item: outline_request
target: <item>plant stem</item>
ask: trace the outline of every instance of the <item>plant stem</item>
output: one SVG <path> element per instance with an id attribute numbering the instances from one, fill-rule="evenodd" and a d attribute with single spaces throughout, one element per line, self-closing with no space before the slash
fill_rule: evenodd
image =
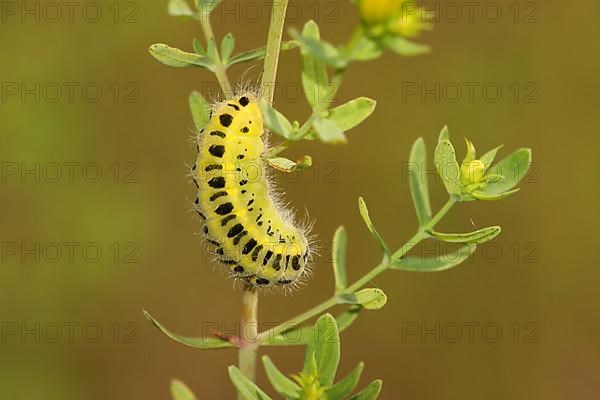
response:
<path id="1" fill-rule="evenodd" d="M 258 294 L 256 288 L 249 285 L 245 285 L 242 300 L 242 312 L 241 329 L 239 341 L 240 350 L 239 351 L 239 368 L 250 380 L 254 381 L 256 372 L 256 356 L 258 348 L 258 343 L 257 339 L 258 333 L 258 320 L 257 316 L 258 308 Z M 243 397 L 238 397 L 243 400 Z"/>
<path id="2" fill-rule="evenodd" d="M 270 24 L 268 33 L 265 57 L 261 87 L 261 92 L 266 100 L 272 104 L 273 102 L 278 63 L 285 20 L 286 13 L 288 4 L 288 0 L 273 0 L 271 13 Z"/>
<path id="3" fill-rule="evenodd" d="M 294 327 L 322 313 L 337 304 L 337 295 L 332 297 L 315 306 L 307 311 L 276 326 L 259 334 L 258 337 L 258 342 L 263 343 L 274 336 Z M 431 220 L 425 227 L 420 227 L 418 231 L 399 249 L 391 256 L 391 263 L 399 259 L 407 253 L 420 242 L 429 236 L 426 231 L 433 228 L 447 213 L 457 201 L 452 196 L 435 216 Z M 347 288 L 343 293 L 353 293 L 363 287 L 384 271 L 390 267 L 390 263 L 383 261 L 369 272 Z"/>
<path id="4" fill-rule="evenodd" d="M 239 369 L 249 380 L 254 381 L 256 376 L 256 360 L 259 346 L 258 333 L 258 294 L 256 288 L 246 284 L 244 288 L 242 303 L 242 329 L 240 339 L 239 362 Z M 288 0 L 273 0 L 272 13 L 268 34 L 261 90 L 269 102 L 273 103 L 275 81 L 283 31 Z M 205 33 L 208 37 L 214 37 L 210 24 L 206 24 Z M 240 392 L 237 399 L 244 400 L 244 396 Z"/>
<path id="5" fill-rule="evenodd" d="M 218 80 L 224 95 L 227 97 L 231 96 L 233 93 L 232 87 L 228 77 L 226 73 L 226 67 L 227 66 L 223 65 L 219 50 L 218 49 L 215 37 L 210 20 L 209 16 L 205 16 L 200 18 L 200 22 L 207 44 L 214 40 L 215 44 L 215 60 L 214 58 L 215 65 L 215 69 L 214 73 Z"/>

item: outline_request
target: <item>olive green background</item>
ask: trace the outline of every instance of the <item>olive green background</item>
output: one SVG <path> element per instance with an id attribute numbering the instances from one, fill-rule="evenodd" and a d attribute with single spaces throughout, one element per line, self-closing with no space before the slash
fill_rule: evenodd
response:
<path id="1" fill-rule="evenodd" d="M 461 158 L 463 137 L 470 138 L 481 152 L 503 143 L 502 156 L 519 147 L 532 147 L 536 166 L 519 193 L 501 202 L 464 204 L 455 208 L 439 227 L 448 232 L 500 224 L 504 230 L 493 244 L 477 250 L 474 259 L 448 272 L 431 274 L 387 272 L 373 283 L 387 292 L 389 304 L 380 311 L 366 312 L 342 335 L 341 375 L 363 360 L 367 363 L 360 385 L 378 377 L 384 380 L 382 399 L 588 399 L 597 397 L 599 312 L 597 260 L 593 237 L 598 217 L 598 103 L 600 59 L 597 50 L 599 3 L 589 0 L 579 2 L 537 1 L 536 24 L 521 21 L 535 9 L 521 1 L 519 22 L 514 22 L 513 0 L 494 3 L 504 12 L 498 23 L 487 22 L 478 7 L 471 23 L 465 8 L 457 22 L 450 8 L 432 32 L 421 38 L 435 50 L 428 56 L 404 58 L 389 54 L 373 62 L 350 65 L 338 99 L 344 101 L 362 95 L 377 99 L 379 105 L 371 118 L 350 133 L 346 147 L 302 142 L 287 153 L 290 158 L 311 154 L 316 166 L 297 179 L 276 178 L 292 205 L 316 221 L 314 228 L 324 250 L 307 285 L 290 296 L 276 292 L 260 294 L 260 322 L 267 324 L 285 320 L 330 296 L 334 284 L 326 247 L 337 225 L 345 225 L 349 234 L 349 273 L 352 280 L 378 262 L 381 253 L 358 216 L 357 196 L 364 195 L 375 223 L 391 246 L 399 246 L 417 229 L 404 170 L 412 141 L 422 135 L 431 154 L 439 130 L 447 123 Z M 184 379 L 201 399 L 230 399 L 235 397 L 225 369 L 238 360 L 234 350 L 201 352 L 170 342 L 141 316 L 143 307 L 176 332 L 200 335 L 203 321 L 235 331 L 240 312 L 240 290 L 204 255 L 197 218 L 189 211 L 195 188 L 186 174 L 195 154 L 187 98 L 190 91 L 214 86 L 214 78 L 204 70 L 166 68 L 148 56 L 147 47 L 157 41 L 188 49 L 201 30 L 196 23 L 167 16 L 165 1 L 137 2 L 136 23 L 121 23 L 135 9 L 121 1 L 118 24 L 110 1 L 99 1 L 104 14 L 98 23 L 85 22 L 77 11 L 73 23 L 64 16 L 57 24 L 11 16 L 0 24 L 0 82 L 21 84 L 78 82 L 74 102 L 12 95 L 0 102 L 0 158 L 5 173 L 0 184 L 0 241 L 3 245 L 0 284 L 0 400 L 117 399 L 167 399 L 170 378 Z M 229 13 L 219 10 L 214 21 L 216 33 L 235 32 L 238 50 L 264 45 L 268 15 L 265 3 L 248 9 L 248 2 L 224 1 Z M 317 18 L 325 38 L 340 44 L 358 21 L 350 2 L 295 2 L 290 25 L 300 27 L 307 19 Z M 309 108 L 296 93 L 299 87 L 299 52 L 290 50 L 281 57 L 276 106 L 290 118 L 305 119 Z M 473 81 L 479 85 L 472 102 L 465 93 L 455 102 L 450 91 L 437 102 L 433 95 L 404 97 L 406 85 L 425 83 L 430 89 L 438 82 L 443 89 Z M 53 162 L 63 165 L 59 182 L 5 174 L 13 166 L 32 168 L 36 163 L 49 169 Z M 300 370 L 303 348 L 262 349 L 288 374 Z M 77 242 L 73 263 L 63 253 L 55 263 L 42 254 L 39 262 L 26 249 Z M 256 83 L 261 66 L 232 68 L 231 78 Z M 94 81 L 104 90 L 99 102 L 84 101 L 80 88 Z M 103 251 L 98 263 L 84 258 L 80 251 L 86 243 L 96 243 Z M 496 103 L 484 99 L 480 87 L 492 83 L 504 89 Z M 441 183 L 430 182 L 434 209 L 446 201 Z M 100 168 L 102 176 L 97 183 L 86 182 L 94 170 L 81 171 L 89 163 Z M 64 163 L 78 163 L 71 183 Z M 533 86 L 538 88 L 534 103 L 523 101 Z M 258 383 L 272 393 L 260 366 Z M 517 102 L 510 87 L 516 82 L 522 90 Z M 14 243 L 21 249 L 16 256 L 5 252 Z M 117 83 L 120 90 L 117 102 L 110 87 Z M 133 248 L 137 262 L 124 262 Z M 62 336 L 53 344 L 58 324 Z M 96 341 L 96 326 L 103 331 Z"/>

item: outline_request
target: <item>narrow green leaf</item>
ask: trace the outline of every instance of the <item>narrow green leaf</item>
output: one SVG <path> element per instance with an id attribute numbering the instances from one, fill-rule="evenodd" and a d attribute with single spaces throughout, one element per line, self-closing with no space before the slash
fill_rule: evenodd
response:
<path id="1" fill-rule="evenodd" d="M 178 335 L 170 331 L 162 325 L 147 312 L 143 311 L 145 317 L 156 327 L 169 338 L 176 342 L 192 348 L 203 349 L 211 349 L 228 348 L 235 347 L 230 342 L 219 338 L 210 337 L 208 338 L 195 338 Z"/>
<path id="2" fill-rule="evenodd" d="M 221 44 L 221 55 L 222 61 L 224 64 L 228 64 L 229 59 L 232 54 L 235 47 L 235 38 L 232 33 L 227 33 L 223 38 Z"/>
<path id="3" fill-rule="evenodd" d="M 228 369 L 229 375 L 232 382 L 239 392 L 248 400 L 271 400 L 271 398 L 257 386 L 241 372 L 238 368 L 234 366 L 230 366 Z"/>
<path id="4" fill-rule="evenodd" d="M 449 130 L 448 126 L 444 126 L 440 132 L 438 139 L 438 143 L 443 142 L 441 141 L 446 140 L 450 141 Z"/>
<path id="5" fill-rule="evenodd" d="M 200 55 L 206 57 L 206 51 L 198 39 L 194 38 L 193 41 L 193 45 L 194 51 Z"/>
<path id="6" fill-rule="evenodd" d="M 292 133 L 292 124 L 283 114 L 278 111 L 267 102 L 263 100 L 264 101 L 260 101 L 260 106 L 264 121 L 265 125 L 272 131 L 287 139 L 289 139 Z"/>
<path id="7" fill-rule="evenodd" d="M 467 233 L 445 233 L 437 232 L 432 230 L 427 233 L 431 234 L 435 238 L 442 241 L 454 243 L 480 244 L 493 239 L 501 232 L 501 226 L 491 226 Z"/>
<path id="8" fill-rule="evenodd" d="M 328 399 L 343 399 L 350 395 L 357 385 L 359 381 L 364 367 L 364 363 L 360 362 L 351 372 L 351 373 L 330 388 L 326 389 L 326 394 Z"/>
<path id="9" fill-rule="evenodd" d="M 267 341 L 262 345 L 269 346 L 287 346 L 306 345 L 312 338 L 312 327 L 308 327 L 295 327 L 287 330 L 280 334 L 271 337 L 267 337 Z M 336 322 L 338 326 L 338 331 L 341 333 L 352 325 L 358 317 L 359 314 L 362 309 L 362 306 L 353 306 L 336 317 Z"/>
<path id="10" fill-rule="evenodd" d="M 193 18 L 197 18 L 197 15 L 195 13 L 185 0 L 170 0 L 168 4 L 168 11 L 169 15 L 174 16 L 180 16 Z"/>
<path id="11" fill-rule="evenodd" d="M 380 393 L 382 386 L 382 380 L 375 380 L 368 385 L 365 389 L 356 395 L 349 400 L 373 400 L 377 399 Z"/>
<path id="12" fill-rule="evenodd" d="M 450 195 L 460 195 L 461 191 L 460 176 L 460 168 L 456 158 L 454 147 L 449 140 L 443 139 L 445 140 L 440 141 L 436 147 L 434 154 L 434 163 L 437 170 L 444 183 L 445 188 Z"/>
<path id="13" fill-rule="evenodd" d="M 207 43 L 207 58 L 213 62 L 216 60 L 217 54 L 217 44 L 215 39 L 211 38 Z"/>
<path id="14" fill-rule="evenodd" d="M 232 65 L 245 62 L 260 60 L 264 58 L 266 50 L 264 46 L 263 47 L 247 51 L 246 51 L 232 57 L 229 61 L 229 65 Z M 281 51 L 292 49 L 299 47 L 300 43 L 294 40 L 288 41 L 283 41 L 281 45 Z"/>
<path id="15" fill-rule="evenodd" d="M 271 384 L 276 391 L 281 395 L 287 398 L 296 398 L 301 389 L 295 382 L 290 379 L 278 369 L 268 356 L 263 356 L 262 359 L 268 379 Z"/>
<path id="16" fill-rule="evenodd" d="M 326 64 L 322 61 L 313 56 L 307 47 L 301 47 L 302 63 L 302 81 L 305 94 L 307 100 L 313 109 L 322 101 L 323 97 L 327 95 L 327 86 L 329 81 Z M 310 38 L 314 40 L 320 40 L 320 35 L 319 28 L 315 21 L 311 20 L 303 26 L 302 36 L 306 38 Z"/>
<path id="17" fill-rule="evenodd" d="M 150 54 L 159 61 L 167 66 L 176 67 L 187 67 L 194 66 L 206 68 L 212 71 L 213 67 L 213 63 L 209 59 L 198 54 L 190 53 L 185 52 L 179 49 L 168 46 L 169 45 L 158 43 L 160 44 L 153 44 L 149 49 Z"/>
<path id="18" fill-rule="evenodd" d="M 347 286 L 346 264 L 347 244 L 347 234 L 345 228 L 340 225 L 335 232 L 332 245 L 332 258 L 335 281 L 335 292 L 338 293 L 343 291 Z"/>
<path id="19" fill-rule="evenodd" d="M 338 295 L 338 303 L 343 304 L 357 304 L 368 310 L 377 310 L 383 308 L 387 302 L 387 297 L 383 290 L 376 288 L 366 288 L 354 293 L 346 293 Z"/>
<path id="20" fill-rule="evenodd" d="M 328 42 L 318 38 L 302 35 L 295 30 L 292 29 L 290 32 L 293 38 L 300 42 L 302 49 L 308 53 L 312 54 L 317 59 L 324 62 L 326 64 L 338 69 L 342 69 L 347 65 L 347 61 L 343 56 L 338 48 Z"/>
<path id="21" fill-rule="evenodd" d="M 312 330 L 313 336 L 307 346 L 305 361 L 303 371 L 306 375 L 310 373 L 311 358 L 314 356 L 316 362 L 319 380 L 321 385 L 328 386 L 332 384 L 338 367 L 340 356 L 340 344 L 338 327 L 335 320 L 331 314 L 325 314 L 318 319 Z"/>
<path id="22" fill-rule="evenodd" d="M 315 118 L 313 122 L 313 127 L 319 139 L 326 143 L 335 144 L 342 144 L 347 142 L 347 139 L 343 132 L 333 121 L 326 119 L 319 118 Z"/>
<path id="23" fill-rule="evenodd" d="M 276 158 L 271 158 L 267 160 L 267 163 L 272 167 L 280 171 L 288 173 L 293 171 L 297 168 L 297 164 L 293 161 L 286 158 L 280 157 L 274 157 Z"/>
<path id="24" fill-rule="evenodd" d="M 421 272 L 435 272 L 447 270 L 462 263 L 470 257 L 476 249 L 476 245 L 466 245 L 453 252 L 448 254 L 438 255 L 434 257 L 427 258 L 418 256 L 406 256 L 393 262 L 390 269 Z"/>
<path id="25" fill-rule="evenodd" d="M 362 36 L 352 47 L 351 52 L 348 57 L 349 59 L 357 61 L 369 61 L 377 58 L 381 56 L 383 52 L 379 44 L 372 40 L 366 37 Z"/>
<path id="26" fill-rule="evenodd" d="M 502 193 L 496 194 L 487 194 L 483 192 L 477 191 L 476 191 L 470 194 L 476 199 L 484 201 L 494 201 L 503 199 L 512 195 L 520 190 L 520 188 L 516 188 Z"/>
<path id="27" fill-rule="evenodd" d="M 490 167 L 493 162 L 498 151 L 500 149 L 504 146 L 501 145 L 487 152 L 479 158 L 483 162 L 486 169 Z"/>
<path id="28" fill-rule="evenodd" d="M 417 56 L 429 53 L 431 50 L 430 46 L 425 45 L 413 42 L 403 38 L 399 37 L 387 37 L 383 42 L 386 47 L 392 51 L 402 56 Z"/>
<path id="29" fill-rule="evenodd" d="M 336 124 L 338 128 L 345 132 L 357 126 L 372 114 L 376 106 L 376 101 L 366 97 L 359 97 L 332 109 L 327 119 L 332 121 Z"/>
<path id="30" fill-rule="evenodd" d="M 203 130 L 206 126 L 210 118 L 210 113 L 211 107 L 209 103 L 205 100 L 201 93 L 193 91 L 189 97 L 189 105 L 192 116 L 196 127 L 199 132 Z"/>
<path id="31" fill-rule="evenodd" d="M 196 400 L 196 398 L 192 391 L 181 381 L 174 378 L 171 382 L 170 389 L 173 400 Z"/>
<path id="32" fill-rule="evenodd" d="M 415 208 L 420 226 L 423 226 L 431 220 L 432 214 L 429 195 L 427 177 L 427 156 L 425 143 L 423 138 L 418 138 L 413 145 L 409 157 L 409 184 L 412 198 Z"/>
<path id="33" fill-rule="evenodd" d="M 389 248 L 381 236 L 376 229 L 370 218 L 368 209 L 366 204 L 363 198 L 359 196 L 359 210 L 362 218 L 372 235 L 380 245 L 384 253 L 385 258 L 389 259 L 391 253 L 390 252 Z"/>
<path id="34" fill-rule="evenodd" d="M 514 188 L 526 175 L 531 165 L 532 159 L 532 154 L 531 149 L 525 148 L 521 148 L 512 153 L 498 163 L 494 165 L 488 170 L 488 174 L 502 175 L 506 179 L 488 183 L 486 187 L 479 191 L 484 195 L 497 195 L 508 191 Z"/>

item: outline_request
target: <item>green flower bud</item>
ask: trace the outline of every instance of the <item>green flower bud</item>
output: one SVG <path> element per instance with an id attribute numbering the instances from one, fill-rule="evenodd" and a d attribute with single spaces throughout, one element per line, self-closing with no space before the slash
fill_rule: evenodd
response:
<path id="1" fill-rule="evenodd" d="M 428 30 L 432 30 L 432 24 L 428 22 L 432 15 L 424 13 L 423 9 L 411 3 L 405 3 L 402 7 L 401 13 L 393 19 L 389 25 L 389 30 L 392 34 L 408 38 L 413 38 L 419 36 L 422 31 Z"/>
<path id="2" fill-rule="evenodd" d="M 474 184 L 480 183 L 484 176 L 486 171 L 485 164 L 480 160 L 474 160 L 472 161 L 463 161 L 460 171 L 461 171 L 461 182 L 464 186 L 468 186 Z"/>
<path id="3" fill-rule="evenodd" d="M 399 10 L 403 0 L 359 0 L 358 5 L 358 9 L 362 20 L 368 24 L 372 25 L 384 22 L 388 20 L 396 14 Z"/>

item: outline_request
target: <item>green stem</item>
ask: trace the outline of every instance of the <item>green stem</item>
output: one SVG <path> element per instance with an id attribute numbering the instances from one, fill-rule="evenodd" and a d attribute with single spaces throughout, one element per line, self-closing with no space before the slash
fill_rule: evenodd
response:
<path id="1" fill-rule="evenodd" d="M 258 320 L 257 316 L 258 310 L 258 294 L 257 289 L 247 284 L 244 288 L 242 300 L 242 312 L 241 329 L 239 341 L 240 350 L 239 351 L 239 370 L 251 380 L 254 381 L 256 373 L 256 358 L 258 347 Z M 244 400 L 244 397 L 239 397 L 240 400 Z"/>
<path id="2" fill-rule="evenodd" d="M 259 334 L 258 339 L 259 343 L 264 343 L 275 336 L 304 322 L 324 312 L 337 304 L 337 295 L 332 297 L 315 306 L 307 311 L 276 326 Z M 425 227 L 421 227 L 413 237 L 408 240 L 405 244 L 392 255 L 391 262 L 399 259 L 407 253 L 419 243 L 429 236 L 426 231 L 433 228 L 447 213 L 453 206 L 457 200 L 451 197 L 447 202 Z M 365 286 L 367 284 L 390 267 L 390 263 L 383 261 L 382 262 L 350 286 L 346 288 L 343 293 L 353 293 Z"/>
<path id="3" fill-rule="evenodd" d="M 274 96 L 275 86 L 279 56 L 280 52 L 286 13 L 288 4 L 288 0 L 273 0 L 271 14 L 270 24 L 268 33 L 265 57 L 261 87 L 261 92 L 266 100 L 272 104 Z"/>
<path id="4" fill-rule="evenodd" d="M 222 61 L 210 20 L 209 16 L 204 16 L 206 17 L 200 18 L 200 22 L 207 44 L 214 40 L 215 44 L 215 70 L 214 72 L 220 85 L 222 90 L 225 97 L 230 97 L 233 93 L 232 87 L 228 77 L 226 73 L 226 66 L 222 62 Z"/>

